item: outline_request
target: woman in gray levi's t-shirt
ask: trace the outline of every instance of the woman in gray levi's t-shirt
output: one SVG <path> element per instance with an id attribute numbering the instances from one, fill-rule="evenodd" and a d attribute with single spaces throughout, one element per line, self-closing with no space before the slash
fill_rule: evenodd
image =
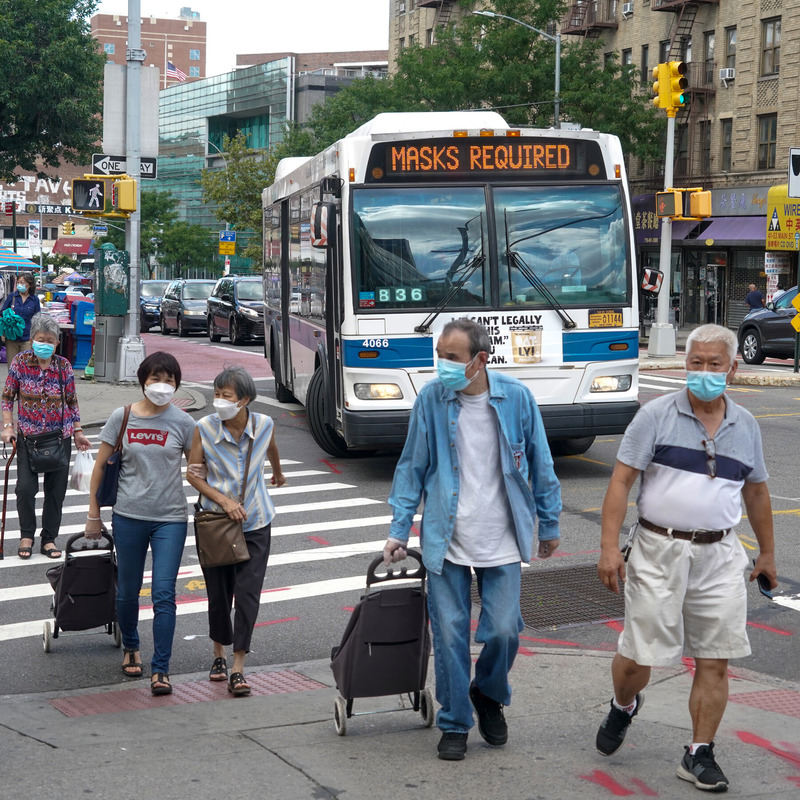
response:
<path id="1" fill-rule="evenodd" d="M 172 693 L 169 670 L 176 616 L 175 588 L 187 532 L 188 508 L 182 482 L 182 459 L 190 453 L 195 423 L 190 416 L 169 403 L 180 383 L 181 371 L 176 358 L 164 352 L 156 352 L 144 359 L 137 373 L 145 397 L 132 405 L 122 439 L 122 450 L 117 497 L 112 516 L 112 528 L 118 559 L 117 617 L 124 647 L 123 674 L 129 677 L 142 677 L 143 669 L 139 653 L 139 600 L 148 548 L 152 557 L 151 597 L 153 609 L 153 655 L 151 661 L 151 692 L 155 695 Z M 124 419 L 124 408 L 114 410 L 100 434 L 101 443 L 92 477 L 86 537 L 99 536 L 102 529 L 100 509 L 96 496 L 107 460 L 114 448 Z"/>

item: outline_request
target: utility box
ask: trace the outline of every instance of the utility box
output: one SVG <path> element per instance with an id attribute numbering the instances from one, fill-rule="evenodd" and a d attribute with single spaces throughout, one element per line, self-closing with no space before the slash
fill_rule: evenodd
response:
<path id="1" fill-rule="evenodd" d="M 130 301 L 130 256 L 128 251 L 117 250 L 113 244 L 105 243 L 97 250 L 95 256 L 95 304 L 97 316 L 119 316 L 124 317 L 128 313 Z"/>
<path id="2" fill-rule="evenodd" d="M 94 374 L 97 381 L 112 382 L 116 381 L 118 364 L 117 360 L 118 344 L 124 334 L 125 316 L 103 316 L 97 315 L 95 319 L 95 335 L 94 350 L 95 370 Z"/>

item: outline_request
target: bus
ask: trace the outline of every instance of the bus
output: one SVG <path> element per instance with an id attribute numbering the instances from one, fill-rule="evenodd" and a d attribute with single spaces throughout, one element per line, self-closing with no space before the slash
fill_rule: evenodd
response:
<path id="1" fill-rule="evenodd" d="M 498 113 L 478 112 L 382 113 L 316 156 L 280 160 L 273 184 L 263 191 L 265 355 L 273 372 L 277 399 L 304 405 L 310 430 L 319 447 L 334 456 L 403 447 L 412 406 L 421 387 L 436 376 L 435 343 L 446 321 L 466 316 L 487 327 L 491 340 L 490 368 L 515 376 L 528 386 L 539 404 L 552 452 L 563 455 L 584 453 L 598 435 L 622 433 L 638 409 L 638 308 L 632 215 L 621 146 L 616 137 L 591 130 L 511 128 Z"/>

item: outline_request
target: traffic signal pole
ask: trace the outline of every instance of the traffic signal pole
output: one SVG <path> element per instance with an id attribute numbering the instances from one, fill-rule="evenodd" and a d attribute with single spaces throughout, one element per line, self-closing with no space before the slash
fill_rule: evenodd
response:
<path id="1" fill-rule="evenodd" d="M 659 293 L 656 314 L 656 322 L 652 325 L 648 345 L 648 357 L 653 358 L 674 357 L 676 353 L 675 329 L 669 321 L 669 314 L 671 295 L 671 281 L 672 219 L 665 216 L 662 221 L 659 268 L 663 274 L 662 288 Z M 664 177 L 666 190 L 673 187 L 675 119 L 675 109 L 667 109 L 667 138 Z"/>
<path id="2" fill-rule="evenodd" d="M 126 248 L 130 255 L 130 279 L 129 302 L 125 335 L 119 340 L 117 354 L 117 380 L 126 382 L 136 380 L 138 367 L 145 356 L 144 344 L 139 334 L 140 213 L 139 183 L 137 179 L 136 184 L 137 199 L 136 208 L 126 222 Z M 126 161 L 129 174 L 138 177 L 140 173 L 141 141 L 140 123 L 141 109 L 141 66 L 147 55 L 141 47 L 141 0 L 128 0 L 128 26 L 126 89 Z"/>

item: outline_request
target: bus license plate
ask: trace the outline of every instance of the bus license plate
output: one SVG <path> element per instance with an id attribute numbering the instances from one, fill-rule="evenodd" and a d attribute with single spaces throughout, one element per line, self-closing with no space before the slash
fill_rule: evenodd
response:
<path id="1" fill-rule="evenodd" d="M 617 310 L 613 311 L 605 310 L 589 310 L 589 328 L 606 327 L 621 327 L 623 324 L 623 319 L 622 312 Z"/>

